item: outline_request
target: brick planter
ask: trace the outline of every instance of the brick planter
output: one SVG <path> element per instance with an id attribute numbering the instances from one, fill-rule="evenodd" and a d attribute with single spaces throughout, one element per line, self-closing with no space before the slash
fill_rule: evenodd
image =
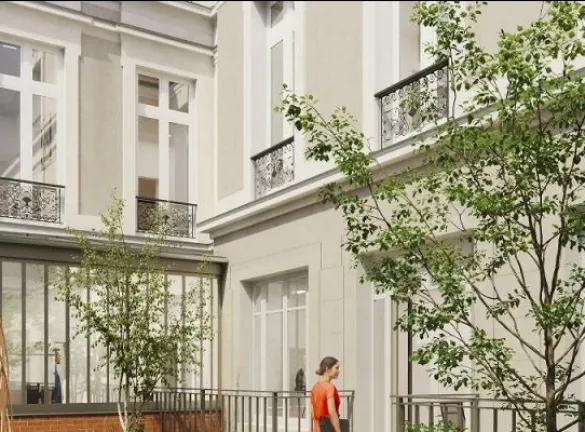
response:
<path id="1" fill-rule="evenodd" d="M 117 415 L 110 414 L 91 415 L 66 415 L 36 416 L 17 417 L 12 420 L 13 432 L 121 432 Z M 221 416 L 219 412 L 210 412 L 205 415 L 205 430 L 201 429 L 201 417 L 199 413 L 190 413 L 179 416 L 175 415 L 171 416 L 167 415 L 165 419 L 165 430 L 182 432 L 182 427 L 187 426 L 184 430 L 191 432 L 221 432 Z M 145 422 L 145 432 L 162 432 L 159 413 L 153 414 L 144 414 Z"/>

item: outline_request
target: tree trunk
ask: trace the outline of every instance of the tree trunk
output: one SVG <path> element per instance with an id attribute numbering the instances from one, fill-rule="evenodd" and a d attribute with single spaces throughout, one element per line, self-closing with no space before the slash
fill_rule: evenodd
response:
<path id="1" fill-rule="evenodd" d="M 556 367 L 553 338 L 550 330 L 546 329 L 545 332 L 545 353 L 547 369 L 545 383 L 546 387 L 545 408 L 546 432 L 558 432 L 557 425 L 557 413 L 556 390 Z"/>

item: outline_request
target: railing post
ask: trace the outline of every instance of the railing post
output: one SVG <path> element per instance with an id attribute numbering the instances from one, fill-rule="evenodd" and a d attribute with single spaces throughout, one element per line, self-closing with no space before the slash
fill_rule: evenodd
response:
<path id="1" fill-rule="evenodd" d="M 273 432 L 277 432 L 278 430 L 278 394 L 277 392 L 273 392 L 272 417 L 272 428 Z"/>
<path id="2" fill-rule="evenodd" d="M 206 393 L 205 389 L 202 389 L 201 392 L 200 414 L 201 418 L 201 427 L 200 432 L 205 432 L 205 429 L 206 405 L 205 401 Z"/>
<path id="3" fill-rule="evenodd" d="M 480 432 L 480 416 L 479 399 L 477 396 L 472 399 L 471 403 L 470 428 L 470 432 Z"/>
<path id="4" fill-rule="evenodd" d="M 578 432 L 585 432 L 585 403 L 583 402 L 579 402 L 578 409 L 578 421 L 579 419 L 578 428 Z"/>
<path id="5" fill-rule="evenodd" d="M 397 400 L 397 409 L 396 422 L 396 426 L 395 428 L 396 432 L 404 432 L 405 428 L 405 409 L 403 401 L 404 401 L 403 397 L 398 397 Z"/>

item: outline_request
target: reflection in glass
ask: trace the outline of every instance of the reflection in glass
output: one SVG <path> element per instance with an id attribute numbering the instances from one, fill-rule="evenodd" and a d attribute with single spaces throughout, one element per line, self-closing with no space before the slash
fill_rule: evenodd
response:
<path id="1" fill-rule="evenodd" d="M 57 182 L 56 163 L 56 134 L 57 130 L 56 107 L 56 103 L 55 99 L 37 95 L 33 95 L 33 121 L 32 125 L 33 133 L 33 178 L 35 181 L 54 184 Z"/>
<path id="2" fill-rule="evenodd" d="M 107 350 L 105 346 L 102 342 L 98 342 L 98 336 L 91 334 L 90 339 L 90 388 L 91 392 L 90 403 L 107 403 Z M 100 297 L 95 294 L 94 290 L 90 289 L 90 301 L 93 303 L 99 301 Z M 117 385 L 117 383 L 112 384 Z"/>
<path id="3" fill-rule="evenodd" d="M 25 355 L 26 399 L 26 404 L 35 404 L 44 403 L 45 397 L 50 396 L 51 389 L 44 389 L 45 374 L 44 361 L 45 352 L 44 333 L 44 302 L 45 298 L 44 291 L 44 266 L 35 264 L 26 264 L 26 329 L 25 333 L 26 347 Z"/>
<path id="4" fill-rule="evenodd" d="M 170 179 L 170 199 L 175 201 L 184 202 L 189 202 L 189 192 L 188 188 L 189 182 L 189 153 L 188 149 L 189 135 L 189 130 L 188 126 L 174 123 L 170 123 L 169 126 L 170 139 L 169 137 Z M 184 211 L 187 212 L 191 210 L 185 206 Z"/>
<path id="5" fill-rule="evenodd" d="M 283 292 L 283 281 L 275 281 L 269 283 L 267 289 L 267 311 L 282 310 Z"/>
<path id="6" fill-rule="evenodd" d="M 16 91 L 0 88 L 0 130 L 1 134 L 0 157 L 0 177 L 20 178 L 20 93 Z M 2 58 L 0 53 L 0 69 L 2 66 Z"/>
<path id="7" fill-rule="evenodd" d="M 155 78 L 144 75 L 139 75 L 138 80 L 138 103 L 158 107 L 159 105 L 159 80 Z"/>
<path id="8" fill-rule="evenodd" d="M 21 263 L 13 262 L 2 262 L 2 281 L 2 323 L 5 337 L 9 366 L 10 397 L 13 404 L 18 404 L 23 403 L 22 378 L 22 282 L 22 267 Z"/>
<path id="9" fill-rule="evenodd" d="M 283 119 L 281 114 L 274 111 L 274 108 L 280 106 L 282 103 L 282 96 L 284 79 L 283 70 L 283 42 L 281 41 L 271 48 L 270 60 L 271 72 L 271 96 L 270 100 L 271 120 L 271 145 L 277 144 L 283 140 Z"/>
<path id="10" fill-rule="evenodd" d="M 283 364 L 283 360 L 282 356 L 283 350 L 283 334 L 282 329 L 283 325 L 282 320 L 282 313 L 272 313 L 266 315 L 266 362 L 265 360 L 266 388 L 263 390 L 272 391 L 281 391 L 283 388 L 283 381 L 282 368 L 278 366 Z"/>
<path id="11" fill-rule="evenodd" d="M 19 77 L 21 70 L 21 49 L 19 46 L 0 41 L 0 74 L 2 74 Z"/>
<path id="12" fill-rule="evenodd" d="M 306 306 L 307 302 L 307 293 L 308 295 L 307 286 L 307 277 L 304 275 L 295 278 L 291 278 L 289 283 L 288 300 L 287 305 L 289 309 L 299 307 Z"/>
<path id="13" fill-rule="evenodd" d="M 72 403 L 88 403 L 88 372 L 87 368 L 88 352 L 88 341 L 84 334 L 77 334 L 80 328 L 81 322 L 75 313 L 70 313 L 70 396 L 69 401 Z M 84 290 L 84 298 L 87 298 L 87 290 Z M 70 269 L 71 273 L 79 270 L 77 269 Z"/>
<path id="14" fill-rule="evenodd" d="M 169 109 L 187 113 L 189 112 L 189 85 L 186 83 L 177 83 L 170 81 L 169 84 Z"/>
<path id="15" fill-rule="evenodd" d="M 137 171 L 139 191 L 139 195 L 149 198 L 157 197 L 158 190 L 159 166 L 159 121 L 157 120 L 145 117 L 139 117 L 138 126 L 138 138 L 139 140 L 137 148 Z"/>
<path id="16" fill-rule="evenodd" d="M 56 84 L 57 78 L 57 63 L 58 59 L 55 54 L 34 49 L 32 50 L 33 64 L 32 75 L 34 81 L 43 82 L 45 83 Z"/>
<path id="17" fill-rule="evenodd" d="M 53 282 L 59 275 L 59 269 L 55 267 L 50 267 L 49 270 L 48 299 L 47 297 L 49 314 L 48 317 L 48 381 L 51 392 L 51 397 L 48 402 L 54 404 L 65 403 L 67 399 L 66 388 L 67 388 L 66 377 L 66 340 L 67 336 L 66 331 L 66 306 L 64 302 L 56 301 L 57 288 Z"/>

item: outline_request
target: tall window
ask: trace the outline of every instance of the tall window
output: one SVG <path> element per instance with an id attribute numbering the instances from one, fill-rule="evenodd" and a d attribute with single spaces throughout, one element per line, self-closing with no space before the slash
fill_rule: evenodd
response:
<path id="1" fill-rule="evenodd" d="M 269 128 L 270 146 L 275 145 L 292 136 L 292 127 L 287 124 L 282 115 L 274 112 L 274 108 L 281 105 L 283 84 L 293 87 L 294 83 L 294 1 L 271 1 L 267 10 L 268 33 L 268 75 L 270 80 L 269 103 L 269 109 L 270 117 Z"/>
<path id="2" fill-rule="evenodd" d="M 58 75 L 61 68 L 61 56 L 59 51 L 48 48 L 2 41 L 0 37 L 0 177 L 37 181 L 47 183 L 57 183 L 57 167 L 56 163 L 57 141 L 57 115 Z"/>
<path id="3" fill-rule="evenodd" d="M 253 361 L 252 382 L 255 390 L 276 391 L 305 392 L 307 384 L 307 302 L 308 286 L 306 272 L 277 278 L 257 283 L 252 289 L 253 303 Z M 307 412 L 303 398 L 287 409 L 288 417 L 305 417 Z M 282 415 L 284 407 L 280 406 L 278 412 Z"/>
<path id="4" fill-rule="evenodd" d="M 193 87 L 190 82 L 169 78 L 156 77 L 142 72 L 138 77 L 138 116 L 137 171 L 137 195 L 144 198 L 170 200 L 185 203 L 190 201 L 189 177 L 190 143 L 189 136 L 193 121 L 192 105 Z"/>

